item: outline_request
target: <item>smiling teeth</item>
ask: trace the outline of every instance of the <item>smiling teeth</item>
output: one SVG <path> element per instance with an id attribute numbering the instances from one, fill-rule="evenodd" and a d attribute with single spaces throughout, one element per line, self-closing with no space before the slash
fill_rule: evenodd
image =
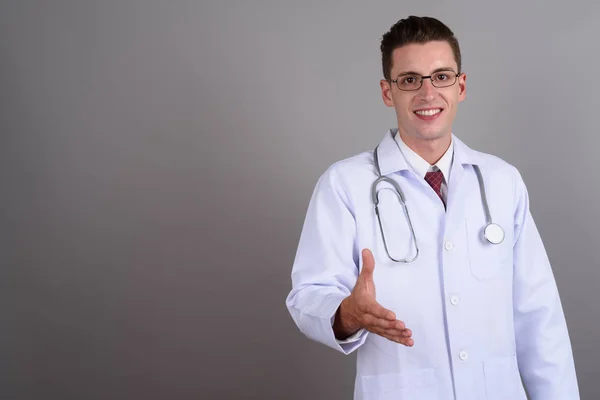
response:
<path id="1" fill-rule="evenodd" d="M 432 110 L 416 111 L 415 113 L 420 115 L 427 116 L 432 116 L 442 111 L 440 110 L 442 109 L 430 109 Z"/>

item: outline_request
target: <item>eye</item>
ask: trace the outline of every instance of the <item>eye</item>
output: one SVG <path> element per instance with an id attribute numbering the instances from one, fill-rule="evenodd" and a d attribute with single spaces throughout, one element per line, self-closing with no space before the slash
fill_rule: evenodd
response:
<path id="1" fill-rule="evenodd" d="M 437 82 L 438 81 L 442 82 L 448 80 L 449 78 L 448 74 L 445 72 L 439 72 L 441 73 L 437 73 L 434 78 Z"/>
<path id="2" fill-rule="evenodd" d="M 412 85 L 416 83 L 417 82 L 417 78 L 415 76 L 409 75 L 407 76 L 406 76 L 401 80 L 401 84 L 406 85 Z"/>

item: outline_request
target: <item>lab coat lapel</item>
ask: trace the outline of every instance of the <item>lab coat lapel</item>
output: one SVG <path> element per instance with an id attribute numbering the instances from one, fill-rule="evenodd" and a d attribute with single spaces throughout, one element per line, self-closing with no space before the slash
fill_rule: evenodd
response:
<path id="1" fill-rule="evenodd" d="M 464 222 L 467 211 L 465 207 L 465 197 L 480 193 L 478 188 L 473 191 L 472 179 L 470 179 L 473 164 L 477 165 L 481 164 L 482 159 L 479 153 L 471 149 L 453 134 L 454 148 L 454 152 L 450 180 L 448 184 L 448 198 L 446 226 L 446 234 L 451 233 L 462 226 L 465 226 Z"/>
<path id="2" fill-rule="evenodd" d="M 377 148 L 377 153 L 380 171 L 382 176 L 390 175 L 396 172 L 410 169 L 393 136 L 398 132 L 395 128 L 387 132 Z"/>

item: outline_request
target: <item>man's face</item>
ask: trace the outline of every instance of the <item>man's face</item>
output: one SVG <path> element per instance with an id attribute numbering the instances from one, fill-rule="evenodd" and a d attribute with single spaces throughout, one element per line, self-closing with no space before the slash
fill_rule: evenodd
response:
<path id="1" fill-rule="evenodd" d="M 464 100 L 466 93 L 466 74 L 461 74 L 454 85 L 442 88 L 434 87 L 430 79 L 424 79 L 420 89 L 413 91 L 403 91 L 399 89 L 396 83 L 381 80 L 382 97 L 387 106 L 395 108 L 400 132 L 410 141 L 432 140 L 449 137 L 452 132 L 452 125 L 456 114 L 458 103 Z M 439 70 L 454 71 L 448 79 L 453 79 L 458 68 L 450 45 L 444 41 L 432 41 L 424 44 L 411 44 L 395 49 L 392 54 L 393 67 L 391 73 L 391 79 L 403 79 L 403 74 L 410 73 L 414 75 L 428 76 Z"/>

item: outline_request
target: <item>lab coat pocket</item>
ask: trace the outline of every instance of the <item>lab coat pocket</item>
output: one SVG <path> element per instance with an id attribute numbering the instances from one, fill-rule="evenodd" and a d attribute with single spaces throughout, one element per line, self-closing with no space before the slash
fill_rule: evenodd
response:
<path id="1" fill-rule="evenodd" d="M 483 366 L 484 370 L 487 400 L 504 400 L 508 399 L 515 400 L 526 400 L 526 396 L 523 389 L 515 355 L 504 357 L 495 358 L 485 361 Z"/>
<path id="2" fill-rule="evenodd" d="M 408 371 L 399 373 L 365 376 L 362 378 L 363 400 L 436 400 L 438 397 L 434 368 L 422 369 Z"/>
<path id="3" fill-rule="evenodd" d="M 470 222 L 466 220 L 467 249 L 468 248 L 470 268 L 473 276 L 479 280 L 485 280 L 511 277 L 513 269 L 512 244 L 512 240 L 508 232 L 502 243 L 498 244 L 489 243 L 485 238 L 483 233 L 485 226 L 478 222 Z"/>

